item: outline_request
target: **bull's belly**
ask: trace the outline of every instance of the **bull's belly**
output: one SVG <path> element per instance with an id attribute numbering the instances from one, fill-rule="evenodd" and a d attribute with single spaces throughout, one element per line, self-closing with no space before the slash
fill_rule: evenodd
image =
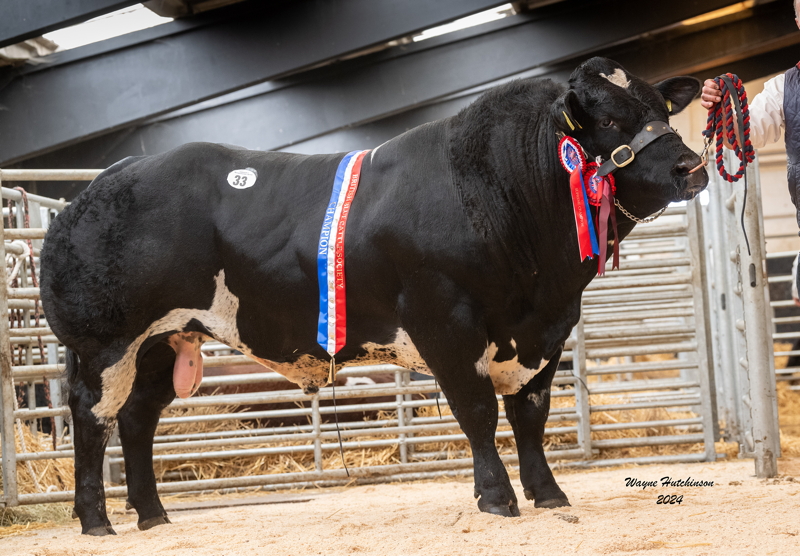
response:
<path id="1" fill-rule="evenodd" d="M 207 310 L 193 309 L 175 309 L 149 326 L 146 331 L 129 344 L 120 360 L 102 372 L 103 393 L 101 399 L 91 410 L 101 420 L 113 420 L 131 393 L 136 373 L 136 357 L 143 343 L 150 337 L 172 331 L 184 331 L 190 321 L 197 320 L 209 331 L 211 337 L 195 332 L 179 332 L 169 337 L 167 341 L 177 354 L 173 372 L 173 384 L 178 397 L 189 397 L 199 388 L 202 378 L 202 357 L 200 350 L 203 343 L 212 338 L 237 350 L 264 366 L 281 374 L 307 392 L 313 392 L 328 383 L 330 363 L 307 354 L 290 363 L 281 363 L 254 356 L 252 349 L 242 341 L 237 325 L 239 299 L 226 287 L 224 269 L 215 277 L 216 287 L 211 308 Z M 387 345 L 369 343 L 362 346 L 364 353 L 354 359 L 343 362 L 348 366 L 360 366 L 380 364 L 393 364 L 424 373 L 431 374 L 407 333 L 402 329 L 398 329 L 393 342 Z"/>
<path id="2" fill-rule="evenodd" d="M 212 338 L 237 350 L 264 366 L 281 374 L 307 392 L 313 392 L 328 383 L 330 363 L 307 354 L 290 363 L 281 363 L 257 357 L 241 339 L 237 324 L 239 299 L 226 287 L 224 269 L 215 277 L 216 287 L 212 306 L 208 309 L 175 309 L 149 326 L 146 331 L 129 344 L 120 360 L 102 372 L 102 398 L 92 409 L 99 420 L 113 420 L 131 393 L 136 374 L 136 359 L 141 346 L 150 337 L 172 331 L 181 331 L 168 338 L 168 344 L 177 352 L 173 373 L 173 384 L 178 397 L 189 397 L 199 388 L 202 378 L 202 359 L 200 348 L 209 337 L 195 332 L 183 332 L 191 320 L 196 320 L 204 326 Z M 382 364 L 393 364 L 428 375 L 432 374 L 404 329 L 399 327 L 392 342 L 385 345 L 368 343 L 361 346 L 363 353 L 357 357 L 343 362 L 348 366 L 360 366 Z M 546 361 L 537 369 L 528 369 L 518 363 L 516 358 L 501 362 L 493 361 L 498 348 L 492 343 L 474 367 L 480 376 L 490 375 L 496 392 L 500 394 L 515 394 L 545 366 Z"/>
<path id="3" fill-rule="evenodd" d="M 386 345 L 371 343 L 361 344 L 361 349 L 364 353 L 354 358 L 336 364 L 348 367 L 387 364 L 396 365 L 414 371 L 431 375 L 430 371 L 405 330 L 398 328 L 393 341 Z M 308 355 L 304 355 L 292 363 L 280 363 L 263 359 L 259 362 L 281 374 L 305 389 L 305 384 L 310 378 L 319 376 L 323 374 L 327 377 L 329 373 L 330 362 Z"/>

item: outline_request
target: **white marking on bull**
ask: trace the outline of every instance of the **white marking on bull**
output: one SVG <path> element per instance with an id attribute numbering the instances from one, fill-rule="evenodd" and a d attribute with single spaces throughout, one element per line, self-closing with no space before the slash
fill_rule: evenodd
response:
<path id="1" fill-rule="evenodd" d="M 491 351 L 493 347 L 496 353 L 496 347 L 493 342 L 484 352 L 475 364 L 476 372 L 479 377 L 483 378 L 489 375 L 489 363 L 490 359 L 494 356 L 494 352 Z"/>
<path id="2" fill-rule="evenodd" d="M 797 282 L 798 268 L 798 261 L 800 258 L 800 253 L 798 253 L 793 262 L 791 275 L 792 279 L 791 288 L 792 297 L 796 305 L 800 305 L 800 295 L 798 292 Z"/>
<path id="3" fill-rule="evenodd" d="M 390 347 L 394 348 L 397 353 L 400 366 L 428 375 L 432 375 L 432 373 L 418 351 L 407 332 L 403 328 L 398 328 L 395 338 Z"/>
<path id="4" fill-rule="evenodd" d="M 620 68 L 616 68 L 611 75 L 607 75 L 601 72 L 599 75 L 614 84 L 624 89 L 628 89 L 630 85 L 630 81 L 628 80 L 626 75 L 624 71 Z"/>
<path id="5" fill-rule="evenodd" d="M 428 375 L 432 374 L 404 329 L 398 328 L 394 339 L 388 344 L 365 343 L 360 346 L 366 353 L 356 358 L 343 362 L 344 367 L 351 367 L 368 366 L 382 364 L 391 364 Z M 296 362 L 288 363 L 277 363 L 265 360 L 259 361 L 298 384 L 302 381 L 309 382 L 309 377 L 313 378 L 320 375 L 327 375 L 330 363 L 304 354 Z"/>
<path id="6" fill-rule="evenodd" d="M 345 363 L 346 366 L 361 366 L 379 364 L 394 364 L 407 369 L 430 375 L 431 372 L 417 350 L 406 331 L 399 327 L 396 332 L 395 337 L 391 343 L 383 345 L 369 342 L 361 345 L 362 349 L 366 350 L 367 354 Z"/>
<path id="7" fill-rule="evenodd" d="M 496 393 L 503 395 L 512 395 L 518 392 L 537 374 L 546 366 L 549 360 L 543 359 L 538 369 L 528 369 L 519 363 L 517 355 L 507 361 L 499 362 L 493 361 L 498 349 L 495 343 L 491 343 L 476 365 L 479 376 L 490 376 Z M 516 343 L 512 338 L 511 343 L 512 347 L 516 348 Z M 485 360 L 486 367 L 482 367 Z"/>
<path id="8" fill-rule="evenodd" d="M 531 392 L 528 396 L 528 400 L 534 404 L 538 408 L 542 406 L 544 399 L 544 395 L 536 392 Z"/>

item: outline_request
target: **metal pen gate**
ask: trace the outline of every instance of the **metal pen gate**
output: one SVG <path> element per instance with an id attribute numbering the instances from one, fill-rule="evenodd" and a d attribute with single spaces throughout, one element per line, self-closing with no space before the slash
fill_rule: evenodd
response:
<path id="1" fill-rule="evenodd" d="M 770 285 L 779 284 L 785 286 L 780 288 L 770 288 L 770 305 L 774 313 L 772 320 L 774 330 L 773 334 L 774 346 L 773 355 L 775 359 L 784 357 L 788 358 L 786 366 L 782 368 L 776 368 L 776 380 L 790 382 L 789 389 L 794 390 L 800 390 L 800 311 L 795 304 L 790 290 L 793 277 L 790 269 L 798 253 L 794 251 L 769 253 L 766 257 L 768 261 L 778 262 L 782 271 L 770 273 L 768 281 Z M 780 296 L 775 296 L 776 290 Z M 781 344 L 791 344 L 788 347 Z"/>
<path id="2" fill-rule="evenodd" d="M 777 458 L 780 454 L 780 437 L 778 427 L 775 370 L 773 355 L 773 311 L 770 305 L 769 283 L 766 268 L 766 253 L 757 160 L 747 168 L 748 191 L 745 199 L 744 180 L 730 185 L 715 172 L 710 172 L 709 194 L 711 198 L 706 208 L 706 251 L 711 255 L 708 259 L 709 276 L 708 293 L 713 304 L 710 322 L 714 340 L 712 346 L 717 395 L 724 439 L 740 443 L 740 457 L 755 458 L 756 476 L 771 477 L 777 474 Z M 730 169 L 738 162 L 729 150 L 725 155 L 725 163 Z"/>
<path id="3" fill-rule="evenodd" d="M 714 441 L 718 438 L 715 379 L 710 367 L 712 314 L 709 308 L 701 207 L 696 203 L 669 209 L 657 223 L 638 226 L 622 245 L 622 268 L 594 281 L 584 294 L 582 318 L 566 345 L 561 367 L 553 381 L 552 406 L 545 437 L 547 458 L 558 465 L 581 467 L 654 462 L 707 461 L 715 459 Z M 269 386 L 272 390 L 206 395 L 174 401 L 159 421 L 162 428 L 188 424 L 200 429 L 213 423 L 214 429 L 156 435 L 154 450 L 155 464 L 162 467 L 160 493 L 260 487 L 264 489 L 345 484 L 355 479 L 360 483 L 417 479 L 471 473 L 472 460 L 465 439 L 433 379 L 414 380 L 409 371 L 393 366 L 343 368 L 338 376 L 352 379 L 352 384 L 335 388 L 339 412 L 370 411 L 369 418 L 339 422 L 345 456 L 351 459 L 349 477 L 339 461 L 336 425 L 328 420 L 335 409 L 326 403 L 333 396 L 329 387 L 308 398 L 273 371 L 205 377 L 203 387 Z M 21 311 L 25 326 L 10 328 L 7 320 L 0 324 L 0 360 L 2 371 L 3 506 L 72 500 L 73 491 L 35 482 L 22 491 L 17 488 L 17 476 L 35 475 L 32 463 L 74 457 L 68 430 L 58 423 L 55 447 L 31 451 L 17 444 L 23 437 L 23 423 L 33 428 L 45 418 L 68 419 L 69 412 L 58 392 L 58 379 L 62 371 L 63 351 L 46 327 L 46 314 L 38 330 L 29 325 L 37 290 L 22 281 L 18 288 L 0 288 L 0 312 Z M 222 464 L 241 458 L 295 458 L 297 471 L 271 473 L 269 467 L 231 477 L 198 479 L 182 467 L 210 460 Z M 112 439 L 107 451 L 107 497 L 125 497 L 124 478 L 121 449 Z M 64 203 L 28 194 L 29 204 L 48 208 L 40 228 L 4 230 L 6 240 L 42 239 L 48 216 L 64 207 Z M 245 365 L 253 362 L 217 343 L 204 346 L 204 367 Z M 1 171 L 1 180 L 91 179 L 97 172 Z M 28 408 L 15 407 L 18 386 L 49 383 L 53 408 L 35 406 L 35 396 L 29 396 Z M 511 431 L 501 407 L 497 439 L 504 463 L 517 465 Z M 359 452 L 383 449 L 388 455 L 380 465 L 357 466 Z M 20 245 L 0 240 L 9 256 L 26 254 Z M 276 419 L 305 418 L 301 424 L 275 426 Z M 20 200 L 20 193 L 3 187 L 2 198 Z M 47 347 L 42 358 L 34 347 L 40 334 Z M 18 274 L 26 277 L 30 271 L 23 257 Z M 388 372 L 391 381 L 370 383 L 367 378 L 385 378 Z M 357 405 L 344 406 L 345 402 L 361 397 Z M 276 405 L 306 403 L 301 408 Z"/>

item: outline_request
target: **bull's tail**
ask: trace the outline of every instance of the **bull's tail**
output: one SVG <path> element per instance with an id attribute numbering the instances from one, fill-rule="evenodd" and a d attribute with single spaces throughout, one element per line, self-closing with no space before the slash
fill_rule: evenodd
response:
<path id="1" fill-rule="evenodd" d="M 66 347 L 65 361 L 66 367 L 66 373 L 67 383 L 70 385 L 74 384 L 77 377 L 79 366 L 79 359 L 77 353 Z"/>

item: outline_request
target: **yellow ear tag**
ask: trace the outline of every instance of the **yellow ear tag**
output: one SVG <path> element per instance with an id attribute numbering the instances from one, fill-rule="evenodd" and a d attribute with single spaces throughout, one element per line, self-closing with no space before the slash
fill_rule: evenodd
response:
<path id="1" fill-rule="evenodd" d="M 667 99 L 666 101 L 666 105 L 668 109 L 669 114 L 672 114 L 673 109 L 672 107 L 672 103 L 670 99 Z"/>
<path id="2" fill-rule="evenodd" d="M 565 111 L 562 111 L 563 116 L 564 115 L 566 122 L 569 126 L 571 130 L 575 130 L 575 127 L 572 122 L 568 116 Z"/>

